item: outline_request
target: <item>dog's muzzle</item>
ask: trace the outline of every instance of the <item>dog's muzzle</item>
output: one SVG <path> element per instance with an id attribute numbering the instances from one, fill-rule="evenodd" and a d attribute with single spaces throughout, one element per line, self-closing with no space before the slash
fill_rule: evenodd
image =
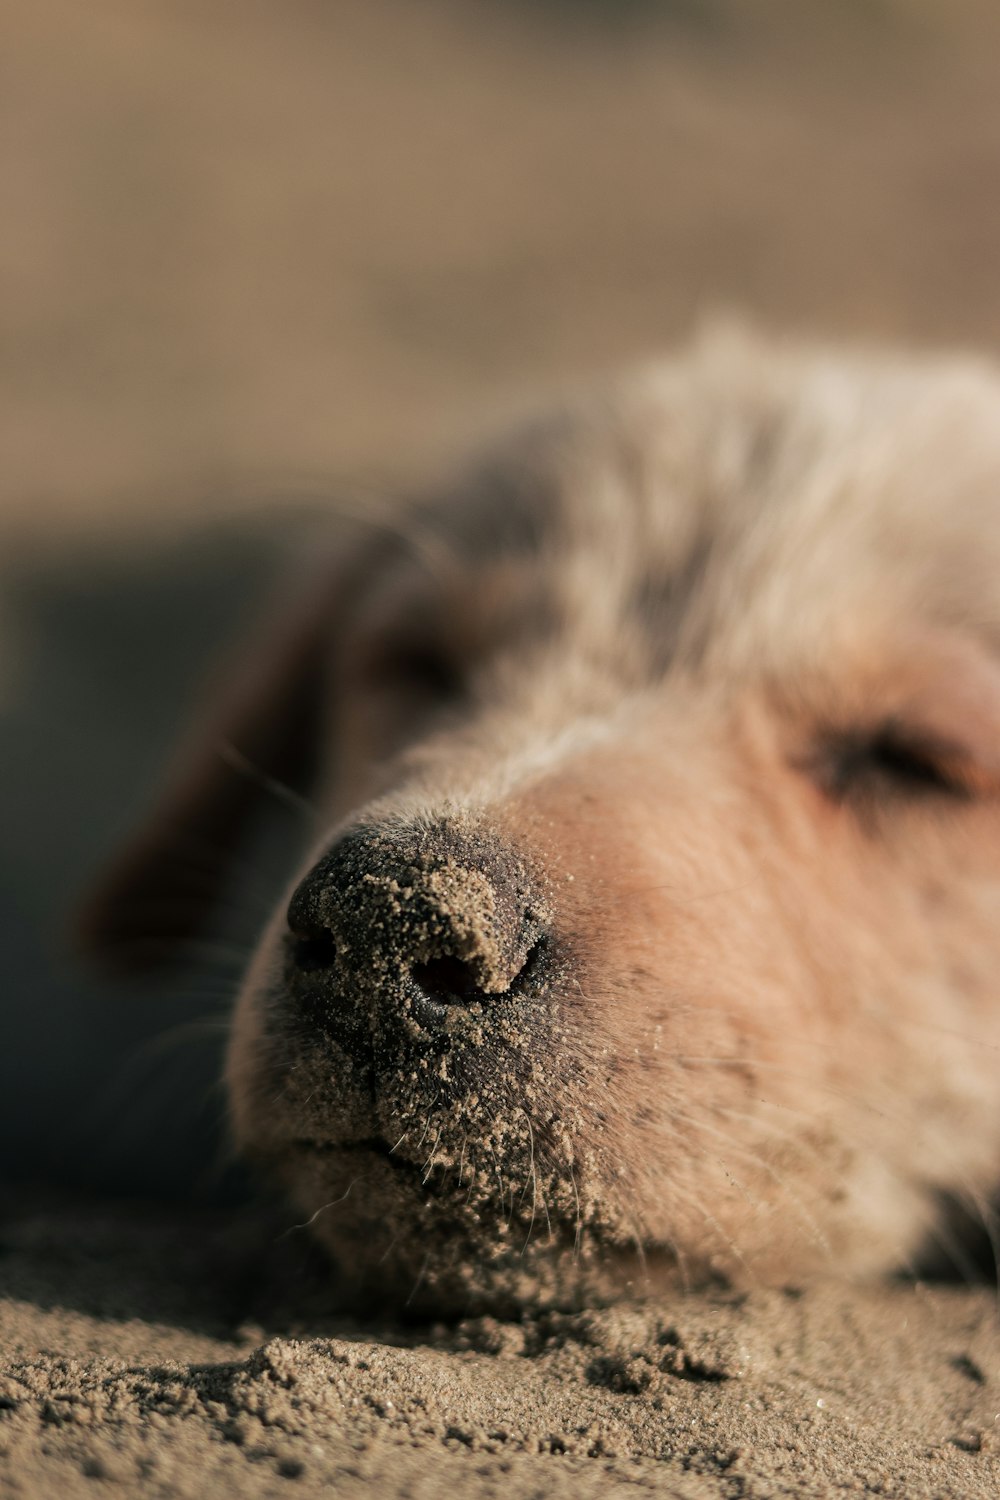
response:
<path id="1" fill-rule="evenodd" d="M 533 1274 L 549 1300 L 579 1283 L 583 1231 L 597 1233 L 604 1202 L 594 1191 L 603 1165 L 602 1121 L 593 1099 L 603 1060 L 576 1045 L 579 965 L 571 931 L 541 867 L 529 862 L 493 828 L 460 816 L 413 826 L 356 826 L 316 862 L 288 903 L 283 982 L 268 993 L 266 1015 L 277 1063 L 260 1113 L 272 1112 L 277 1128 L 264 1133 L 261 1149 L 317 1228 L 350 1287 L 409 1304 L 416 1284 L 434 1308 L 520 1305 Z"/>

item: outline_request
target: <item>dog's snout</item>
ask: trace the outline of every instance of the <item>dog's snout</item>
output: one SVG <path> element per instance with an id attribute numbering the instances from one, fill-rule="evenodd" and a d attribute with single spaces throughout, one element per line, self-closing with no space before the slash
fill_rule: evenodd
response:
<path id="1" fill-rule="evenodd" d="M 337 843 L 311 870 L 295 891 L 288 908 L 291 987 L 308 995 L 314 1009 L 337 1031 L 346 1025 L 352 1037 L 373 1037 L 404 1018 L 427 1032 L 446 1030 L 450 1018 L 462 1012 L 482 1013 L 501 1001 L 517 998 L 535 972 L 544 941 L 545 925 L 534 887 L 518 857 L 494 834 L 441 823 L 427 830 L 389 834 L 376 830 L 356 830 Z"/>

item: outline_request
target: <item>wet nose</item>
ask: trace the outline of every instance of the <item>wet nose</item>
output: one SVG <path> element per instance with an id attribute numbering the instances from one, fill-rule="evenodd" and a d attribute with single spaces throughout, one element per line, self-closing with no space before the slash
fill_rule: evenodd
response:
<path id="1" fill-rule="evenodd" d="M 294 892 L 288 908 L 290 979 L 293 989 L 308 990 L 320 1017 L 356 1038 L 384 1031 L 386 1023 L 405 1019 L 430 1034 L 445 1031 L 460 1015 L 485 1011 L 523 993 L 536 969 L 545 941 L 545 919 L 535 885 L 517 854 L 495 834 L 442 823 L 424 830 L 389 834 L 373 829 L 354 830 L 315 864 Z"/>

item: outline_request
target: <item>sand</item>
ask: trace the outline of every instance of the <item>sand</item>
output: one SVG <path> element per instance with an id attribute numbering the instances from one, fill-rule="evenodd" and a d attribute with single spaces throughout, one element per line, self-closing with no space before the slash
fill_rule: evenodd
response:
<path id="1" fill-rule="evenodd" d="M 1000 1325 L 991 1293 L 917 1284 L 865 1289 L 836 1286 L 677 1296 L 660 1305 L 542 1316 L 522 1323 L 477 1319 L 450 1327 L 364 1327 L 323 1314 L 324 1279 L 294 1236 L 277 1239 L 250 1218 L 236 1225 L 223 1216 L 22 1200 L 8 1203 L 4 1217 L 0 1382 L 0 1493 L 21 1497 L 128 1495 L 172 1497 L 312 1495 L 437 1497 L 448 1492 L 486 1497 L 615 1496 L 647 1491 L 694 1500 L 864 1493 L 917 1499 L 992 1500 L 1000 1488 Z"/>

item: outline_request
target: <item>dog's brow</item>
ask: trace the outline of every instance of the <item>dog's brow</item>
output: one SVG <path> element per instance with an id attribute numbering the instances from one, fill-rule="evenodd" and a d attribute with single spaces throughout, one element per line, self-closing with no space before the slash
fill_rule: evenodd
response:
<path id="1" fill-rule="evenodd" d="M 687 622 L 692 601 L 701 598 L 714 551 L 711 537 L 706 532 L 696 537 L 683 559 L 671 566 L 665 559 L 644 563 L 625 603 L 631 622 L 638 625 L 649 645 L 651 666 L 657 671 L 666 670 L 674 660 L 682 630 Z M 689 637 L 685 643 L 689 651 L 697 652 L 697 641 Z"/>
<path id="2" fill-rule="evenodd" d="M 499 460 L 468 476 L 461 477 L 443 494 L 425 499 L 418 509 L 433 532 L 446 537 L 457 558 L 474 564 L 510 555 L 536 555 L 546 550 L 565 529 L 566 506 L 553 476 L 540 465 L 518 462 L 516 454 L 505 461 Z"/>

